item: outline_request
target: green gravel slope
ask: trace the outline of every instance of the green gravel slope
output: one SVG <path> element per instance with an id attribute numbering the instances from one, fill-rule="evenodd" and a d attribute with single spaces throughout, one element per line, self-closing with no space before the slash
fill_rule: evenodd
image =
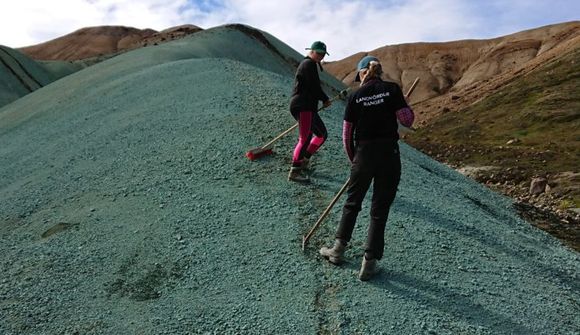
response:
<path id="1" fill-rule="evenodd" d="M 55 61 L 47 62 L 37 62 L 33 60 L 16 50 L 0 45 L 0 107 L 8 104 L 56 80 L 81 69 L 82 65 L 66 62 Z"/>
<path id="2" fill-rule="evenodd" d="M 368 222 L 368 202 L 363 208 L 348 255 L 349 262 L 341 267 L 332 266 L 318 256 L 317 249 L 331 240 L 340 212 L 341 200 L 303 253 L 302 238 L 347 178 L 349 165 L 340 145 L 343 104 L 336 103 L 321 115 L 329 127 L 329 140 L 313 160 L 312 184 L 304 187 L 286 180 L 296 133 L 279 141 L 272 156 L 250 163 L 243 153 L 266 142 L 295 123 L 287 109 L 293 78 L 292 62 L 300 56 L 270 35 L 262 34 L 274 48 L 236 26 L 214 28 L 171 43 L 132 51 L 82 70 L 50 84 L 0 109 L 0 280 L 0 334 L 577 334 L 580 328 L 579 256 L 550 236 L 520 220 L 507 199 L 488 190 L 402 143 L 403 174 L 398 196 L 392 208 L 386 235 L 387 247 L 379 278 L 365 284 L 356 279 Z M 329 95 L 342 88 L 336 81 L 325 76 Z"/>

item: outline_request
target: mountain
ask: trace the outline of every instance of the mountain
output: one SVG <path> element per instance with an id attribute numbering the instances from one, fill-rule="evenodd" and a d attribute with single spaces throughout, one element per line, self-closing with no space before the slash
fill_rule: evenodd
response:
<path id="1" fill-rule="evenodd" d="M 303 252 L 301 239 L 346 180 L 350 167 L 340 141 L 344 102 L 337 101 L 321 114 L 329 129 L 329 139 L 313 161 L 312 185 L 297 185 L 286 180 L 296 133 L 277 142 L 273 155 L 251 162 L 243 155 L 248 149 L 261 145 L 295 123 L 287 110 L 295 68 L 302 56 L 268 33 L 242 25 L 228 25 L 205 30 L 174 41 L 129 51 L 80 70 L 31 93 L 0 109 L 0 254 L 0 334 L 177 334 L 190 333 L 313 334 L 441 333 L 484 334 L 572 333 L 577 330 L 580 266 L 578 254 L 553 237 L 521 220 L 511 201 L 401 142 L 403 173 L 399 193 L 390 213 L 381 275 L 367 284 L 356 280 L 366 233 L 369 199 L 365 202 L 344 267 L 331 266 L 319 257 L 317 249 L 331 241 L 341 208 L 337 205 Z M 325 91 L 332 97 L 346 86 L 324 72 Z"/>
<path id="2" fill-rule="evenodd" d="M 122 52 L 148 46 L 153 46 L 173 40 L 179 39 L 203 29 L 193 25 L 181 25 L 158 32 L 151 29 L 140 30 L 135 28 L 120 26 L 104 26 L 84 28 L 53 40 L 36 45 L 18 49 L 14 49 L 0 45 L 0 107 L 5 105 L 25 95 L 54 81 L 81 69 L 117 55 Z"/>
<path id="3" fill-rule="evenodd" d="M 37 45 L 20 48 L 19 50 L 30 57 L 37 60 L 78 60 L 109 55 L 149 45 L 153 45 L 182 37 L 203 30 L 195 25 L 181 25 L 164 30 L 160 32 L 150 29 L 140 29 L 122 26 L 102 26 L 82 28 L 74 32 L 58 38 Z"/>
<path id="4" fill-rule="evenodd" d="M 580 39 L 580 21 L 576 21 L 538 28 L 488 40 L 468 40 L 438 43 L 414 43 L 382 47 L 368 52 L 360 52 L 339 61 L 326 63 L 325 67 L 329 72 L 348 85 L 353 85 L 357 63 L 363 56 L 370 54 L 380 59 L 383 66 L 385 79 L 392 80 L 407 88 L 417 76 L 420 82 L 410 101 L 415 103 L 438 97 L 449 98 L 451 94 L 470 91 L 476 101 L 515 76 L 521 76 L 538 66 L 578 47 Z M 419 108 L 422 113 L 421 121 L 425 123 L 439 111 Z M 458 102 L 454 101 L 448 108 L 456 108 Z"/>

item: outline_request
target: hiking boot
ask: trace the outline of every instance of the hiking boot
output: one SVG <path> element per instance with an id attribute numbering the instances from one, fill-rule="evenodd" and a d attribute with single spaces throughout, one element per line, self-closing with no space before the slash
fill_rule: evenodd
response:
<path id="1" fill-rule="evenodd" d="M 303 158 L 302 163 L 300 168 L 303 170 L 309 170 L 310 168 L 310 159 L 308 158 Z"/>
<path id="2" fill-rule="evenodd" d="M 288 177 L 288 181 L 292 181 L 304 183 L 308 183 L 310 180 L 308 176 L 304 174 L 302 169 L 300 168 L 302 167 L 296 167 L 292 166 L 290 170 Z"/>
<path id="3" fill-rule="evenodd" d="M 331 248 L 326 247 L 322 247 L 319 252 L 322 256 L 326 258 L 332 263 L 338 265 L 344 261 L 344 254 L 347 246 L 347 242 L 339 239 L 336 239 L 333 247 Z"/>
<path id="4" fill-rule="evenodd" d="M 361 268 L 359 274 L 359 279 L 362 281 L 367 281 L 373 277 L 373 276 L 379 272 L 378 269 L 377 263 L 378 263 L 377 259 L 367 259 L 366 256 L 363 256 L 363 260 L 361 266 Z"/>

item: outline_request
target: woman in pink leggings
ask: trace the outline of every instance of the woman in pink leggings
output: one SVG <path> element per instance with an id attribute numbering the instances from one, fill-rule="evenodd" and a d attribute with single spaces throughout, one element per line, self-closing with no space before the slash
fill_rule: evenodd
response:
<path id="1" fill-rule="evenodd" d="M 302 182 L 309 182 L 309 178 L 305 171 L 307 169 L 310 158 L 322 145 L 327 137 L 327 130 L 322 120 L 318 114 L 318 101 L 322 101 L 324 107 L 328 107 L 331 103 L 328 97 L 321 88 L 320 79 L 318 73 L 317 65 L 323 70 L 320 63 L 327 53 L 325 44 L 319 41 L 315 41 L 309 49 L 309 53 L 300 64 L 297 69 L 290 107 L 291 114 L 298 121 L 299 127 L 299 138 L 293 153 L 292 164 L 288 178 L 291 181 Z"/>

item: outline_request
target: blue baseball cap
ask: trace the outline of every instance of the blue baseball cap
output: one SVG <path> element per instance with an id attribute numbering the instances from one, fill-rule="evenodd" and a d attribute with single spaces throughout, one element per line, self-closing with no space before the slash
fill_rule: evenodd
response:
<path id="1" fill-rule="evenodd" d="M 379 59 L 373 56 L 368 55 L 364 57 L 358 62 L 357 67 L 357 72 L 355 80 L 355 82 L 360 82 L 360 77 L 359 73 L 362 69 L 366 69 L 369 68 L 371 62 L 373 61 L 380 62 Z"/>

